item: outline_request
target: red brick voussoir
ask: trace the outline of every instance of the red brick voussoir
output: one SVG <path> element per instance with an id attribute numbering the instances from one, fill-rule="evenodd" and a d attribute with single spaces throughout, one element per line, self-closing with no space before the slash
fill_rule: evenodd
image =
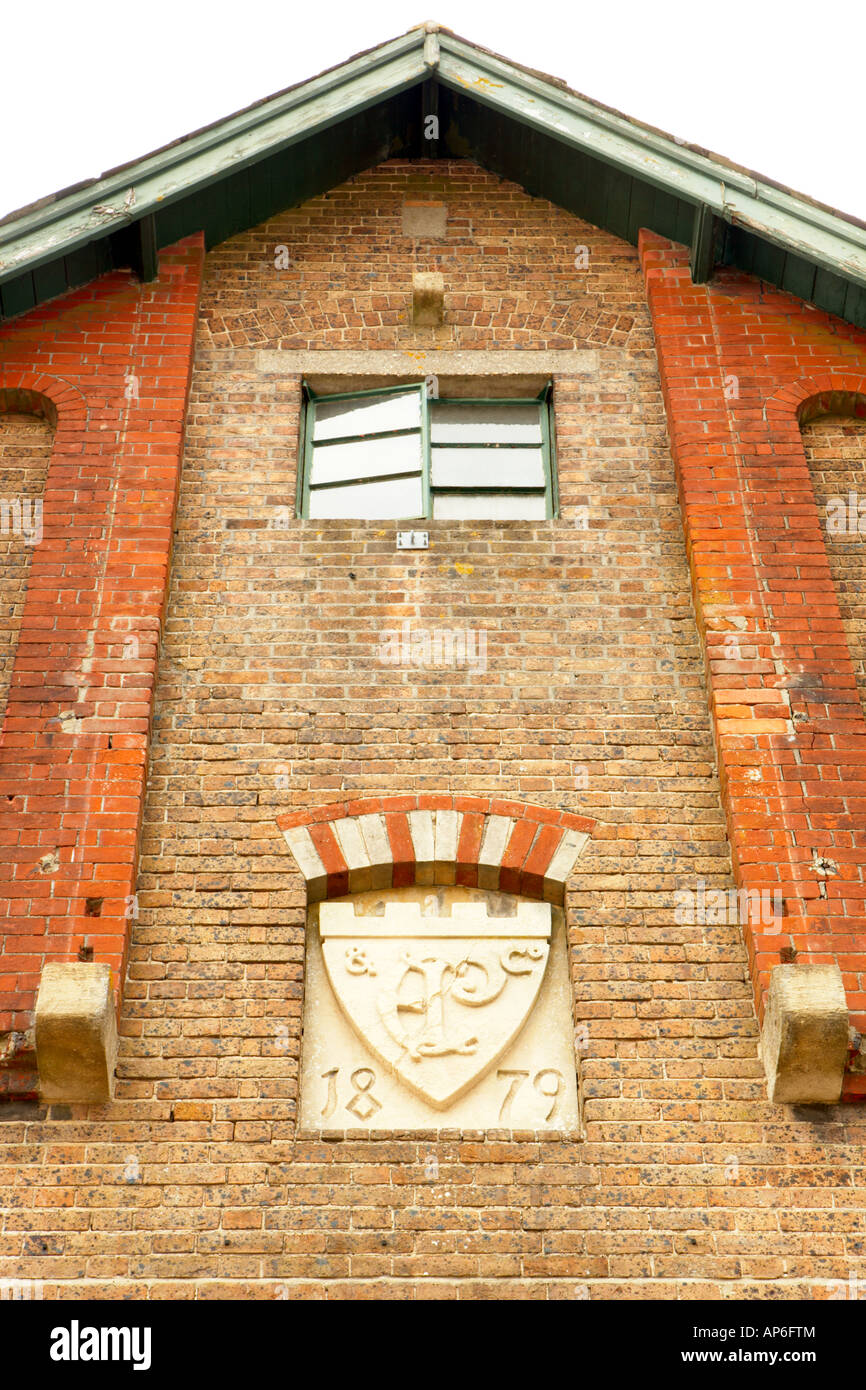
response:
<path id="1" fill-rule="evenodd" d="M 744 927 L 757 1008 L 762 1016 L 771 970 L 784 959 L 840 966 L 854 1027 L 866 1021 L 866 724 L 838 605 L 799 424 L 819 413 L 861 412 L 866 406 L 866 333 L 750 276 L 722 269 L 708 285 L 693 285 L 684 248 L 643 231 L 640 244 L 684 523 L 697 619 L 703 640 L 723 796 L 736 877 L 741 887 L 782 892 L 785 915 L 770 927 L 759 921 Z M 866 1094 L 866 1076 L 848 1071 L 842 1098 Z"/>
<path id="2" fill-rule="evenodd" d="M 131 919 L 159 638 L 164 613 L 204 247 L 199 235 L 161 252 L 159 278 L 141 285 L 127 271 L 109 274 L 0 328 L 0 409 L 35 410 L 56 425 L 43 499 L 43 536 L 34 551 L 0 744 L 0 1049 L 22 1064 L 0 1072 L 0 1088 L 26 1094 L 36 1088 L 30 1037 L 35 997 L 43 965 L 83 958 L 109 964 L 119 1005 Z"/>
<path id="3" fill-rule="evenodd" d="M 500 799 L 444 794 L 420 794 L 364 799 L 282 814 L 276 819 L 305 879 L 310 902 L 371 889 L 420 884 L 455 884 L 514 893 L 562 904 L 565 882 L 596 824 L 593 819 L 531 804 Z"/>

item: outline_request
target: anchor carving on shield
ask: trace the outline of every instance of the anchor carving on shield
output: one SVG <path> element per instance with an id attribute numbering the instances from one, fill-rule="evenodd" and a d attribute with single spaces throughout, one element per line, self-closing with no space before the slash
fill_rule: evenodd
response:
<path id="1" fill-rule="evenodd" d="M 379 1013 L 390 1036 L 405 1049 L 412 1060 L 419 1061 L 422 1057 L 443 1056 L 451 1054 L 472 1055 L 478 1048 L 479 1040 L 477 1036 L 464 1037 L 461 1041 L 446 1038 L 445 1015 L 445 1002 L 457 973 L 448 960 L 438 956 L 419 957 L 408 951 L 402 954 L 407 969 L 400 981 L 396 995 L 381 994 L 377 1002 Z M 422 1016 L 422 1028 L 413 1034 L 402 1022 L 400 1015 Z M 405 997 L 402 992 L 407 982 L 419 982 L 409 989 L 412 998 Z"/>
<path id="2" fill-rule="evenodd" d="M 451 916 L 423 917 L 418 902 L 387 902 L 384 916 L 356 917 L 352 902 L 324 902 L 320 909 L 320 932 L 327 971 L 338 1002 L 357 1034 L 399 1080 L 441 1110 L 468 1091 L 494 1065 L 522 1028 L 537 997 L 549 954 L 551 921 L 550 904 L 520 901 L 515 917 L 490 917 L 484 901 L 453 902 Z"/>

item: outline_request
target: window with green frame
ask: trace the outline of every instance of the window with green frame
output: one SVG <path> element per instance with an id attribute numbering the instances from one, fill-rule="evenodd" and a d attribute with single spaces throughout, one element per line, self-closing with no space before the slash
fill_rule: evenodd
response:
<path id="1" fill-rule="evenodd" d="M 302 516 L 312 519 L 441 519 L 540 520 L 557 515 L 555 456 L 550 382 L 536 397 L 498 399 L 431 397 L 423 383 L 318 396 L 304 383 L 303 466 L 299 480 L 298 507 Z"/>

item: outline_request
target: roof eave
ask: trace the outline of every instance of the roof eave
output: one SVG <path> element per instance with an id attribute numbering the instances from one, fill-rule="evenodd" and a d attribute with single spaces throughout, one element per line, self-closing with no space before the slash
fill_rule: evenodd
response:
<path id="1" fill-rule="evenodd" d="M 229 173 L 235 172 L 268 156 L 275 148 L 284 148 L 423 80 L 430 72 L 424 60 L 424 33 L 412 32 L 271 99 L 243 111 L 87 185 L 76 187 L 68 198 L 36 206 L 22 217 L 0 225 L 0 283 L 145 217 Z"/>
<path id="2" fill-rule="evenodd" d="M 10 281 L 147 218 L 229 176 L 430 78 L 513 120 L 696 208 L 695 226 L 707 227 L 707 217 L 720 219 L 857 286 L 866 286 L 866 226 L 770 181 L 573 92 L 566 85 L 470 43 L 438 25 L 426 24 L 106 175 L 36 204 L 0 224 L 0 283 Z"/>
<path id="3" fill-rule="evenodd" d="M 698 206 L 704 205 L 725 222 L 747 228 L 786 250 L 803 255 L 832 272 L 866 286 L 866 228 L 739 169 L 702 154 L 664 134 L 636 124 L 575 94 L 453 36 L 441 33 L 437 80 L 542 132 Z"/>

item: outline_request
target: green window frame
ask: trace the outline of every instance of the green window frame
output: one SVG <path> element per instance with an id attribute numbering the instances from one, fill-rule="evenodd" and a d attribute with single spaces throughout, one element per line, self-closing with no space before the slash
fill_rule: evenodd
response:
<path id="1" fill-rule="evenodd" d="M 421 382 L 349 392 L 318 394 L 304 381 L 297 510 L 301 517 L 314 520 L 539 520 L 556 518 L 558 509 L 552 382 L 548 382 L 535 397 L 432 397 Z M 357 498 L 364 497 L 364 504 L 353 510 Z"/>

